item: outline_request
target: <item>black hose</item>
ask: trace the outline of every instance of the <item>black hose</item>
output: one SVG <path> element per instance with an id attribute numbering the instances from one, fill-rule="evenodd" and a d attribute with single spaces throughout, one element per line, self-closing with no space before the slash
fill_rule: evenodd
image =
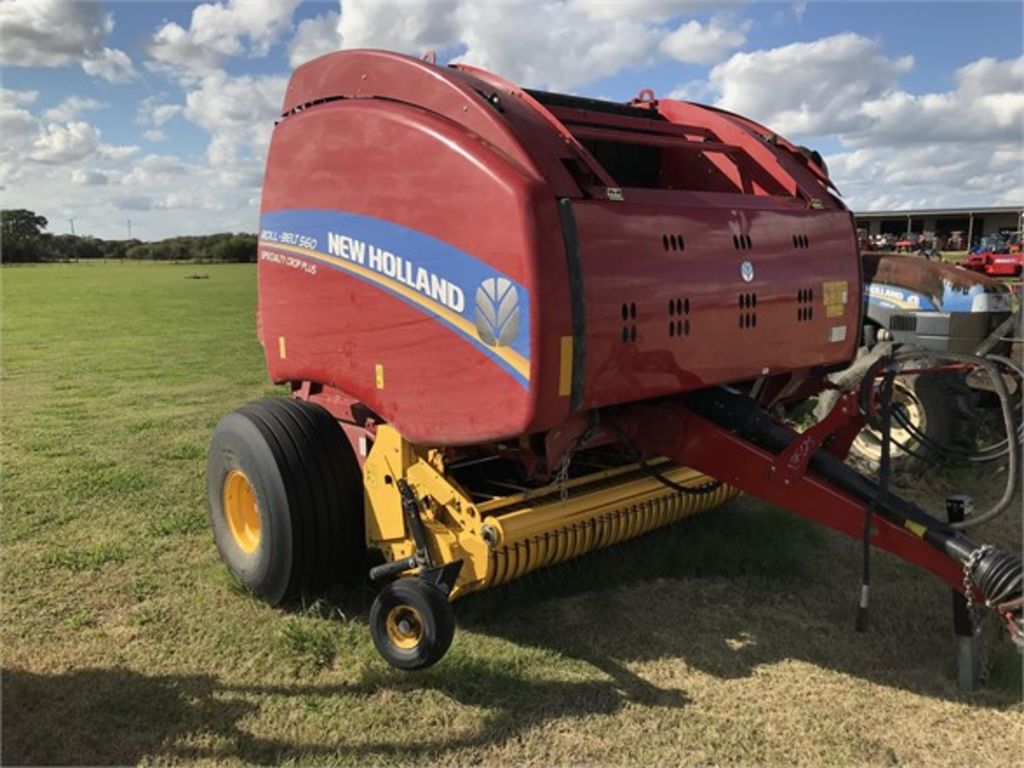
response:
<path id="1" fill-rule="evenodd" d="M 988 373 L 1000 402 L 1005 431 L 1008 461 L 1007 479 L 1002 497 L 989 509 L 967 521 L 947 524 L 950 529 L 961 530 L 975 526 L 993 519 L 1007 509 L 1014 497 L 1018 482 L 1019 444 L 1012 436 L 1016 436 L 1017 430 L 1014 424 L 1010 398 L 1001 374 L 992 361 L 974 356 L 950 352 L 930 353 L 915 349 L 902 349 L 890 358 L 881 357 L 868 368 L 860 387 L 860 405 L 869 425 L 876 429 L 881 426 L 872 406 L 873 382 L 882 368 L 893 363 L 895 359 L 919 358 L 923 356 L 981 367 Z"/>
<path id="2" fill-rule="evenodd" d="M 627 456 L 634 461 L 649 475 L 665 486 L 681 494 L 689 496 L 704 496 L 715 492 L 721 488 L 723 484 L 720 480 L 713 480 L 696 487 L 687 487 L 673 481 L 648 464 L 643 454 L 634 448 L 625 432 L 612 423 L 604 424 L 617 434 Z"/>
<path id="3" fill-rule="evenodd" d="M 993 444 L 969 451 L 956 448 L 937 441 L 919 430 L 906 416 L 901 410 L 895 410 L 893 416 L 902 428 L 909 433 L 916 443 L 943 458 L 977 464 L 989 463 L 1003 459 L 1009 454 L 1009 439 L 1005 438 Z M 1002 356 L 989 354 L 986 359 L 1003 366 L 1016 374 L 1024 387 L 1024 371 L 1011 360 Z M 915 458 L 923 460 L 925 457 L 909 444 L 892 441 L 900 450 Z M 1016 430 L 1018 444 L 1024 444 L 1024 424 Z"/>
<path id="4" fill-rule="evenodd" d="M 723 484 L 720 480 L 712 480 L 706 483 L 696 487 L 687 487 L 673 481 L 663 475 L 654 468 L 647 464 L 645 459 L 641 456 L 637 460 L 642 469 L 665 486 L 679 493 L 690 496 L 704 496 L 715 492 L 721 488 Z"/>

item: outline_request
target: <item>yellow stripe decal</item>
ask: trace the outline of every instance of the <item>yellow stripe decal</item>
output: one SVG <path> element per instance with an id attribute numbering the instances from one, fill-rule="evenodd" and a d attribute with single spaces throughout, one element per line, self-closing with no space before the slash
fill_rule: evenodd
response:
<path id="1" fill-rule="evenodd" d="M 920 538 L 923 538 L 927 530 L 922 524 L 908 520 L 904 522 L 904 527 L 909 531 Z"/>
<path id="2" fill-rule="evenodd" d="M 573 340 L 572 336 L 561 336 L 559 381 L 558 390 L 559 396 L 567 396 L 571 395 L 572 375 L 573 349 Z"/>
<path id="3" fill-rule="evenodd" d="M 480 341 L 475 326 L 453 311 L 437 302 L 399 283 L 361 265 L 306 248 L 278 243 L 265 243 L 264 247 L 290 252 L 325 263 L 356 275 L 365 280 L 383 287 L 438 318 L 462 334 L 475 343 Z M 491 351 L 528 381 L 530 376 L 530 366 L 529 361 L 513 349 L 506 347 L 491 347 Z"/>

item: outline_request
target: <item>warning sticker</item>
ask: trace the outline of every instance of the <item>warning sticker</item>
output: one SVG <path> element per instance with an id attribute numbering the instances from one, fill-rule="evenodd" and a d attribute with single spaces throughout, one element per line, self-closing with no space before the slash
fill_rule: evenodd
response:
<path id="1" fill-rule="evenodd" d="M 822 285 L 822 293 L 826 317 L 831 318 L 838 317 L 842 315 L 849 300 L 849 292 L 848 281 L 825 281 Z"/>

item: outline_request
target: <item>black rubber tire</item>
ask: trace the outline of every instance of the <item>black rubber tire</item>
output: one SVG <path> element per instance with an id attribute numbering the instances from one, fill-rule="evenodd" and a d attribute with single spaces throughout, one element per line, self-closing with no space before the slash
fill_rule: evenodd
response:
<path id="1" fill-rule="evenodd" d="M 455 628 L 454 612 L 445 592 L 437 586 L 415 577 L 406 577 L 389 583 L 378 594 L 371 607 L 369 621 L 371 636 L 377 650 L 388 663 L 399 669 L 410 671 L 425 669 L 436 663 L 445 655 L 453 640 Z M 420 626 L 419 637 L 412 648 L 399 647 L 391 638 L 387 628 L 388 618 L 395 609 L 412 608 L 418 616 Z"/>
<path id="2" fill-rule="evenodd" d="M 363 570 L 365 558 L 364 510 L 361 475 L 348 439 L 335 419 L 321 406 L 288 398 L 271 398 L 249 404 L 223 417 L 213 432 L 207 463 L 207 487 L 210 522 L 221 558 L 243 587 L 274 606 L 303 595 L 313 595 Z M 250 554 L 242 550 L 229 529 L 224 510 L 224 484 L 231 470 L 242 470 L 252 487 L 261 521 L 258 547 Z"/>
<path id="3" fill-rule="evenodd" d="M 970 451 L 976 449 L 980 416 L 977 405 L 978 395 L 967 385 L 966 374 L 955 372 L 945 372 L 899 377 L 898 381 L 906 387 L 918 404 L 922 417 L 915 426 L 931 441 L 960 451 Z M 902 441 L 910 448 L 910 453 L 893 448 L 891 455 L 891 468 L 897 473 L 942 459 L 938 453 L 914 439 Z M 845 389 L 857 389 L 870 363 L 869 356 L 862 356 L 849 368 L 832 377 L 832 381 Z M 877 473 L 879 466 L 878 454 L 863 449 L 864 440 L 858 440 L 851 446 L 850 461 L 868 472 Z M 819 395 L 815 415 L 819 420 L 825 417 L 838 399 L 840 392 L 829 390 Z M 935 364 L 926 360 L 905 362 L 905 368 L 928 367 Z M 894 422 L 894 431 L 900 427 Z"/>

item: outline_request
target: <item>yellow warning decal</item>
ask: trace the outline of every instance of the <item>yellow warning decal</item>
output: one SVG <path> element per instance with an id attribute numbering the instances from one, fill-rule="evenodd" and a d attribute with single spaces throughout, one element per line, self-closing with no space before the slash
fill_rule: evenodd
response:
<path id="1" fill-rule="evenodd" d="M 384 369 L 383 364 L 377 363 L 375 366 L 375 385 L 377 389 L 384 389 Z"/>
<path id="2" fill-rule="evenodd" d="M 831 318 L 842 316 L 849 299 L 849 286 L 848 281 L 843 280 L 841 281 L 826 281 L 822 283 L 822 294 L 826 317 Z"/>
<path id="3" fill-rule="evenodd" d="M 843 280 L 841 281 L 826 281 L 822 283 L 823 296 L 825 304 L 837 303 L 844 304 L 848 303 L 848 281 Z"/>

